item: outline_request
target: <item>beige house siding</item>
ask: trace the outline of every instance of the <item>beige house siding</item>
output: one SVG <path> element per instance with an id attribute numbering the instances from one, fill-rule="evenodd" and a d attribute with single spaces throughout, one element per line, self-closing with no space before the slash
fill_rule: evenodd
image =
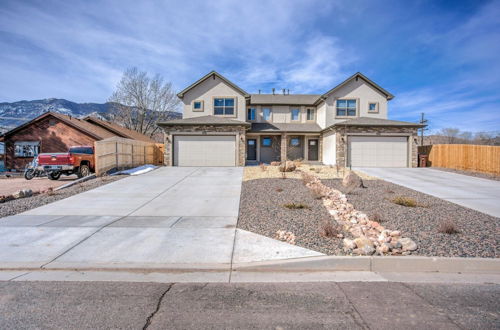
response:
<path id="1" fill-rule="evenodd" d="M 362 79 L 358 79 L 358 81 L 353 80 L 333 93 L 329 95 L 326 101 L 325 127 L 331 126 L 337 122 L 346 120 L 346 117 L 340 118 L 336 117 L 336 99 L 357 99 L 357 112 L 356 117 L 347 117 L 347 118 L 366 117 L 387 119 L 388 114 L 387 97 L 371 86 Z M 378 113 L 373 113 L 368 111 L 368 104 L 373 102 L 378 104 Z"/>
<path id="2" fill-rule="evenodd" d="M 242 121 L 246 121 L 246 101 L 244 96 L 238 91 L 227 84 L 217 76 L 213 76 L 208 78 L 185 93 L 182 100 L 184 109 L 183 118 L 189 118 L 209 115 L 213 115 L 213 99 L 219 97 L 236 97 L 235 108 L 235 114 L 234 118 Z M 203 101 L 203 111 L 193 111 L 193 101 Z"/>

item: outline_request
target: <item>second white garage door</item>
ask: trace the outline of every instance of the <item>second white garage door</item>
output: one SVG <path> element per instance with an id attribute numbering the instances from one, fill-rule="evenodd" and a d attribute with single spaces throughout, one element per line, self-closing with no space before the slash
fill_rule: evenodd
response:
<path id="1" fill-rule="evenodd" d="M 407 167 L 408 161 L 408 137 L 384 136 L 349 136 L 349 155 L 350 165 L 354 167 Z"/>
<path id="2" fill-rule="evenodd" d="M 236 153 L 235 136 L 206 136 L 174 136 L 174 166 L 236 166 Z"/>

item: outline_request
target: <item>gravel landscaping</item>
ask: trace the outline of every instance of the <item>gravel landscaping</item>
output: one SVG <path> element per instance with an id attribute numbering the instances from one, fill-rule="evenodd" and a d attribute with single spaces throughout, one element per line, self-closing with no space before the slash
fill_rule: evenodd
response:
<path id="1" fill-rule="evenodd" d="M 57 201 L 101 186 L 118 180 L 125 176 L 118 175 L 116 176 L 110 176 L 102 177 L 76 184 L 73 186 L 49 193 L 44 193 L 32 196 L 32 197 L 21 198 L 5 202 L 0 204 L 0 218 L 17 214 L 24 212 L 37 207 Z"/>
<path id="2" fill-rule="evenodd" d="M 430 167 L 433 169 L 449 172 L 465 175 L 481 178 L 493 180 L 500 181 L 500 175 L 496 175 L 492 174 L 484 173 L 469 171 L 460 170 L 447 168 L 437 167 Z"/>
<path id="3" fill-rule="evenodd" d="M 242 187 L 238 228 L 246 230 L 272 238 L 276 238 L 276 231 L 282 230 L 295 234 L 295 244 L 313 250 L 332 255 L 342 255 L 342 238 L 326 238 L 319 235 L 321 222 L 332 219 L 320 200 L 313 198 L 309 190 L 297 179 L 258 179 L 243 182 Z M 292 203 L 305 205 L 310 208 L 290 209 L 284 206 Z"/>
<path id="4" fill-rule="evenodd" d="M 411 254 L 415 255 L 457 257 L 498 257 L 500 218 L 487 215 L 404 187 L 381 180 L 365 180 L 364 184 L 367 188 L 358 188 L 346 196 L 355 209 L 365 212 L 369 216 L 379 216 L 381 225 L 394 230 L 400 230 L 404 236 L 409 237 L 417 243 L 418 249 Z M 408 207 L 394 204 L 392 200 L 396 197 L 407 197 L 416 201 L 418 207 Z M 454 234 L 446 234 L 438 232 L 443 221 L 451 222 L 460 233 Z M 347 192 L 339 180 L 321 180 L 324 184 L 345 193 Z"/>

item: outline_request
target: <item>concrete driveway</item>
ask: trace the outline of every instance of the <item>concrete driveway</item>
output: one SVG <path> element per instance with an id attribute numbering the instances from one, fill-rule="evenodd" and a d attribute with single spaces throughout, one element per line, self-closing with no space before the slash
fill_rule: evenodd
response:
<path id="1" fill-rule="evenodd" d="M 236 229 L 239 207 L 243 168 L 210 168 L 164 167 L 147 174 L 125 178 L 90 191 L 34 209 L 19 215 L 0 219 L 0 268 L 78 268 L 82 269 L 117 268 L 149 268 L 230 269 L 231 264 L 308 256 L 317 256 L 322 254 L 245 231 Z"/>
<path id="2" fill-rule="evenodd" d="M 449 201 L 459 205 L 479 211 L 496 217 L 500 217 L 500 181 L 496 181 L 427 168 L 355 168 L 372 176 L 378 177 L 387 181 Z"/>

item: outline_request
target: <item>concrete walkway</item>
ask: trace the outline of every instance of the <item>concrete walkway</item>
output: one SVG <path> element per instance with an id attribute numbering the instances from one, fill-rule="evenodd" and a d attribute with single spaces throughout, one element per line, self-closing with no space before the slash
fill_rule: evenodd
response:
<path id="1" fill-rule="evenodd" d="M 496 217 L 500 217 L 500 181 L 496 181 L 427 168 L 355 168 L 372 176 L 378 177 L 387 181 L 446 200 L 459 205 L 485 213 Z"/>
<path id="2" fill-rule="evenodd" d="M 229 276 L 230 264 L 323 255 L 316 252 L 241 230 L 236 229 L 241 191 L 242 168 L 193 168 L 165 167 L 143 175 L 125 178 L 90 191 L 34 209 L 19 215 L 0 219 L 0 268 L 23 269 L 29 268 L 60 269 L 80 268 L 91 269 L 162 269 L 167 268 L 218 269 L 227 271 L 224 276 Z"/>

